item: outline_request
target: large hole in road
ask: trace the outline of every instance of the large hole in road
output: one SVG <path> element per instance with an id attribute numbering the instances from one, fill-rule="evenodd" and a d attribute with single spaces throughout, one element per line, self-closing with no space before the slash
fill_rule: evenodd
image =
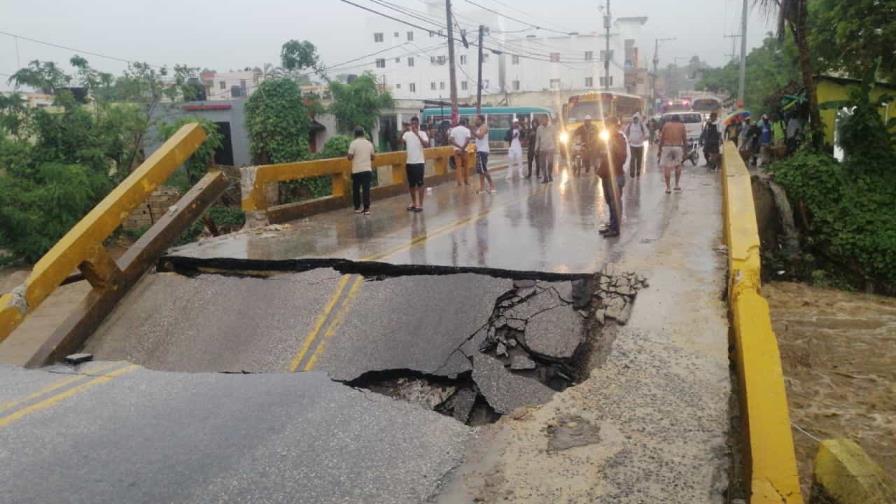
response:
<path id="1" fill-rule="evenodd" d="M 515 280 L 511 289 L 498 297 L 488 322 L 458 346 L 455 352 L 469 363 L 471 369 L 450 377 L 427 374 L 411 369 L 396 369 L 368 372 L 346 384 L 363 388 L 436 411 L 470 425 L 480 425 L 493 422 L 517 408 L 548 402 L 555 391 L 561 391 L 589 377 L 592 349 L 606 323 L 626 323 L 638 290 L 646 285 L 646 281 L 634 274 L 615 276 L 599 273 L 589 277 L 563 281 Z"/>
<path id="2" fill-rule="evenodd" d="M 150 275 L 110 317 L 84 348 L 103 360 L 127 360 L 152 369 L 192 372 L 285 372 L 290 370 L 323 372 L 335 381 L 420 405 L 472 426 L 492 422 L 516 409 L 548 402 L 553 395 L 587 378 L 606 323 L 626 323 L 638 291 L 647 282 L 632 273 L 568 274 L 455 267 L 399 265 L 331 259 L 302 260 L 283 262 L 178 259 L 165 258 L 158 274 Z M 327 306 L 325 317 L 318 315 Z"/>

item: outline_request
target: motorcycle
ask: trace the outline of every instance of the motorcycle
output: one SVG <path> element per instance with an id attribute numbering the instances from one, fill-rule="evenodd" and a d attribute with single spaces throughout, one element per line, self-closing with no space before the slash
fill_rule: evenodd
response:
<path id="1" fill-rule="evenodd" d="M 698 164 L 700 157 L 699 148 L 699 143 L 697 139 L 688 138 L 688 146 L 684 158 L 686 160 L 691 162 L 692 166 L 696 166 Z"/>

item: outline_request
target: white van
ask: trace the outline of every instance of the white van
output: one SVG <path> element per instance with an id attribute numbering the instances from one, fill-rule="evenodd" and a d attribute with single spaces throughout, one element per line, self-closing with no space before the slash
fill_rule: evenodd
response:
<path id="1" fill-rule="evenodd" d="M 662 124 L 666 124 L 671 116 L 679 116 L 686 127 L 687 134 L 689 141 L 698 141 L 701 135 L 703 126 L 703 119 L 701 114 L 697 112 L 669 112 L 662 115 Z"/>

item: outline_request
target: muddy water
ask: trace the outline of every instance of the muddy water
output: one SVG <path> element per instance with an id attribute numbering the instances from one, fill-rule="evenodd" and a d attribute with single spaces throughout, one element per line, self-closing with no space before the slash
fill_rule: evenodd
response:
<path id="1" fill-rule="evenodd" d="M 781 282 L 765 284 L 763 291 L 769 302 L 775 331 L 778 337 L 784 369 L 792 422 L 807 433 L 794 428 L 793 432 L 804 493 L 811 479 L 811 463 L 819 444 L 810 435 L 820 439 L 844 437 L 857 441 L 887 473 L 896 474 L 896 299 L 813 287 L 802 284 Z"/>

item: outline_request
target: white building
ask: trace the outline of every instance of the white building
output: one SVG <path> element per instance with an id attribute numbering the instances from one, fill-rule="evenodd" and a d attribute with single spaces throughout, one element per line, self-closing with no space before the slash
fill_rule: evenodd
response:
<path id="1" fill-rule="evenodd" d="M 501 28 L 509 22 L 489 11 L 457 11 L 460 28 L 469 27 L 461 35 L 455 28 L 455 55 L 458 95 L 461 101 L 472 101 L 476 95 L 478 34 L 472 26 L 472 20 L 491 28 L 484 40 L 483 77 L 483 95 L 554 90 L 582 90 L 603 88 L 606 36 L 596 33 L 549 36 L 533 35 L 512 38 L 502 35 Z M 421 17 L 435 21 L 428 24 L 419 18 L 403 17 L 424 27 L 432 27 L 432 31 L 425 31 L 373 14 L 368 15 L 367 27 L 371 50 L 381 50 L 368 61 L 348 68 L 351 73 L 372 72 L 397 100 L 446 100 L 450 95 L 447 34 L 445 29 L 445 6 L 443 0 L 428 0 Z M 614 22 L 610 37 L 610 67 L 609 88 L 624 91 L 626 66 L 637 67 L 640 63 L 629 59 L 640 29 L 647 18 L 619 18 Z M 467 48 L 460 41 L 463 37 L 468 41 Z"/>
<path id="2" fill-rule="evenodd" d="M 200 78 L 206 90 L 207 100 L 213 101 L 224 100 L 230 100 L 234 98 L 247 97 L 251 95 L 263 79 L 263 72 L 259 69 L 252 70 L 223 72 L 208 71 L 202 72 Z"/>

